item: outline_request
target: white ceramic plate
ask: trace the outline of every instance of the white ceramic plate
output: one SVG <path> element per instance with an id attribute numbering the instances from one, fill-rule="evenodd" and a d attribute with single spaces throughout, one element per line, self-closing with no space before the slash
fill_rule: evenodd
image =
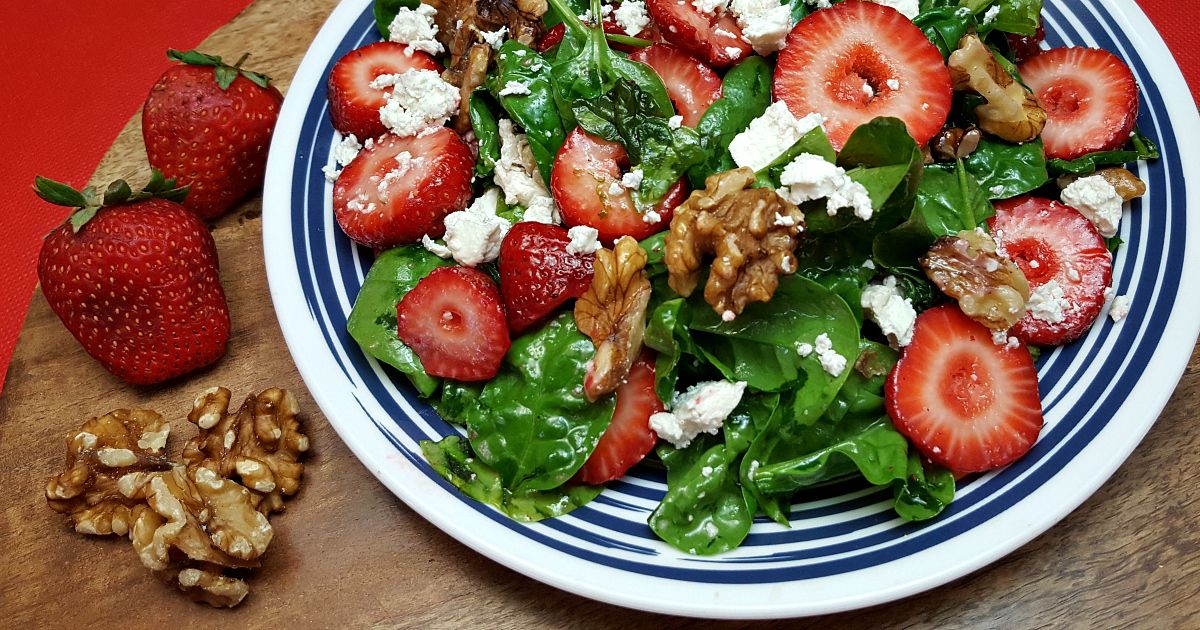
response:
<path id="1" fill-rule="evenodd" d="M 1090 45 L 1114 52 L 1130 65 L 1142 89 L 1139 127 L 1160 145 L 1163 158 L 1137 168 L 1150 189 L 1125 212 L 1114 269 L 1114 288 L 1133 299 L 1129 319 L 1115 325 L 1105 317 L 1084 339 L 1041 358 L 1039 376 L 1047 423 L 1034 450 L 1009 468 L 961 482 L 953 505 L 931 523 L 902 522 L 891 509 L 891 490 L 850 484 L 808 495 L 793 506 L 791 530 L 759 518 L 743 547 L 712 558 L 680 553 L 654 537 L 645 520 L 666 490 L 662 472 L 642 465 L 590 504 L 566 516 L 532 525 L 514 523 L 493 509 L 465 498 L 424 463 L 417 442 L 439 438 L 455 431 L 419 399 L 403 377 L 364 354 L 345 331 L 345 323 L 372 255 L 348 241 L 332 219 L 330 189 L 321 172 L 337 139 L 327 112 L 324 83 L 334 62 L 349 50 L 379 39 L 368 0 L 346 0 L 333 12 L 309 49 L 291 85 L 271 147 L 264 196 L 264 249 L 274 307 L 293 358 L 319 406 L 354 453 L 388 488 L 426 518 L 473 549 L 538 580 L 598 600 L 655 612 L 717 618 L 772 618 L 827 613 L 887 602 L 943 584 L 996 560 L 1048 529 L 1093 493 L 1128 456 L 1164 407 L 1187 363 L 1200 325 L 1196 295 L 1180 289 L 1196 285 L 1197 230 L 1186 215 L 1189 200 L 1200 194 L 1196 157 L 1179 149 L 1200 134 L 1200 119 L 1178 68 L 1157 32 L 1132 0 L 1048 0 L 1044 12 L 1048 46 Z"/>

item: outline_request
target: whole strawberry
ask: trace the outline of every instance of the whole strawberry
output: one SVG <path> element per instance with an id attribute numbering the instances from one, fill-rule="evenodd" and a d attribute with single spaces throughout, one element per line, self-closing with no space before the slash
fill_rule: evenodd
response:
<path id="1" fill-rule="evenodd" d="M 192 190 L 183 204 L 204 219 L 213 219 L 222 215 L 239 199 L 263 184 L 268 147 L 283 97 L 266 76 L 241 69 L 246 55 L 233 66 L 223 63 L 220 57 L 189 51 L 185 53 L 169 49 L 167 57 L 182 63 L 167 70 L 151 89 L 142 112 L 142 130 L 149 161 L 152 166 Z"/>
<path id="2" fill-rule="evenodd" d="M 231 327 L 223 287 L 219 284 L 217 252 L 213 238 L 202 221 L 179 203 L 188 193 L 156 170 L 145 190 L 134 195 L 124 180 L 111 183 L 101 200 L 92 186 L 81 191 L 39 176 L 34 187 L 37 194 L 48 202 L 76 208 L 71 217 L 45 238 L 38 261 L 38 278 L 49 305 L 89 354 L 113 374 L 135 384 L 154 384 L 211 364 L 224 354 Z"/>

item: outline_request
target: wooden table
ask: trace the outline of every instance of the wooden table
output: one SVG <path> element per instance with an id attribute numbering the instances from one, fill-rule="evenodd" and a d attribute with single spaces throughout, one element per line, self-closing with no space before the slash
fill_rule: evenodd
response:
<path id="1" fill-rule="evenodd" d="M 227 355 L 216 366 L 160 387 L 133 387 L 111 376 L 87 355 L 55 317 L 40 292 L 34 296 L 10 366 L 0 408 L 0 628 L 268 627 L 495 628 L 889 628 L 1200 627 L 1200 511 L 1196 489 L 1200 485 L 1199 360 L 1195 354 L 1173 398 L 1151 432 L 1121 469 L 1096 494 L 1054 528 L 992 566 L 933 591 L 892 604 L 830 617 L 759 623 L 717 623 L 642 613 L 592 601 L 540 584 L 475 553 L 422 519 L 377 482 L 339 439 L 316 406 L 291 362 L 270 303 L 262 257 L 260 199 L 254 196 L 216 223 L 214 230 L 234 328 Z M 176 450 L 195 430 L 184 421 L 194 394 L 215 384 L 230 387 L 236 397 L 277 385 L 296 392 L 312 444 L 302 490 L 273 521 L 276 533 L 271 548 L 249 580 L 251 595 L 233 611 L 193 603 L 149 575 L 125 538 L 78 535 L 45 504 L 45 479 L 63 469 L 66 433 L 90 417 L 118 408 L 152 408 L 172 422 Z M 336 2 L 332 0 L 260 0 L 204 42 L 202 50 L 235 59 L 248 47 L 253 53 L 251 68 L 271 74 L 285 90 L 307 46 Z M 124 177 L 140 185 L 149 174 L 136 115 L 94 173 L 93 184 Z"/>

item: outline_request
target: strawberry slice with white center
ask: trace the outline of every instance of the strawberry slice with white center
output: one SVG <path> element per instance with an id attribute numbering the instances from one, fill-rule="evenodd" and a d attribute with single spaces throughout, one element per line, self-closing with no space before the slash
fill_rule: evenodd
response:
<path id="1" fill-rule="evenodd" d="M 628 58 L 649 65 L 663 81 L 669 96 L 682 120 L 683 125 L 694 127 L 699 123 L 700 119 L 711 104 L 722 96 L 722 82 L 720 77 L 707 66 L 695 59 L 666 44 L 657 44 L 634 52 Z"/>
<path id="2" fill-rule="evenodd" d="M 420 359 L 427 374 L 467 381 L 490 379 L 497 374 L 503 358 L 511 345 L 499 290 L 484 272 L 468 267 L 437 267 L 407 293 L 397 306 L 397 333 L 401 341 L 410 346 Z"/>
<path id="3" fill-rule="evenodd" d="M 990 330 L 967 316 L 954 304 L 947 304 L 924 311 L 917 319 L 912 340 L 889 375 L 885 387 L 885 397 L 888 413 L 897 429 L 911 440 L 924 456 L 955 471 L 966 473 L 984 471 L 1009 464 L 1027 452 L 1036 441 L 1043 423 L 1035 365 L 1028 349 L 1022 344 L 1015 348 L 994 344 Z"/>
<path id="4" fill-rule="evenodd" d="M 641 461 L 656 445 L 658 438 L 656 432 L 649 426 L 649 417 L 664 410 L 664 406 L 655 391 L 655 352 L 645 348 L 632 366 L 626 378 L 616 390 L 616 405 L 612 420 L 592 453 L 573 480 L 588 484 L 598 484 L 620 478 L 634 465 Z"/>
<path id="5" fill-rule="evenodd" d="M 664 39 L 678 47 L 681 51 L 702 61 L 713 68 L 724 68 L 735 64 L 754 53 L 751 45 L 744 40 L 742 31 L 733 15 L 722 10 L 711 13 L 702 12 L 694 6 L 691 0 L 647 0 L 646 5 L 649 15 L 659 27 Z"/>
<path id="6" fill-rule="evenodd" d="M 911 21 L 892 8 L 872 2 L 846 0 L 827 9 L 817 11 L 800 21 L 789 34 L 785 48 L 779 52 L 774 81 L 775 98 L 786 103 L 792 114 L 799 118 L 815 112 L 827 117 L 825 128 L 834 147 L 840 150 L 855 128 L 879 116 L 900 118 L 918 144 L 925 144 L 942 128 L 950 111 L 952 96 L 952 83 L 940 52 Z"/>
<path id="7" fill-rule="evenodd" d="M 1069 342 L 1084 334 L 1100 314 L 1104 301 L 1104 290 L 1111 284 L 1112 254 L 1090 220 L 1075 209 L 1052 200 L 1025 196 L 995 202 L 996 216 L 988 220 L 994 239 L 1026 276 L 1034 296 L 1024 316 L 1010 331 L 1021 341 L 1038 345 L 1057 345 Z"/>
<path id="8" fill-rule="evenodd" d="M 565 222 L 570 226 L 587 225 L 598 230 L 600 240 L 607 246 L 611 246 L 619 237 L 626 235 L 641 240 L 668 228 L 675 208 L 686 198 L 687 190 L 682 177 L 675 183 L 655 208 L 656 217 L 639 213 L 627 189 L 620 185 L 623 168 L 628 168 L 630 162 L 621 144 L 590 136 L 577 127 L 567 138 L 557 154 L 551 176 L 552 193 Z"/>
<path id="9" fill-rule="evenodd" d="M 327 95 L 333 127 L 344 134 L 355 134 L 360 140 L 382 136 L 387 130 L 380 119 L 379 111 L 386 103 L 385 94 L 393 88 L 380 89 L 370 87 L 370 83 L 380 76 L 387 74 L 403 74 L 410 70 L 429 70 L 441 73 L 444 67 L 431 56 L 421 51 L 413 51 L 411 56 L 405 54 L 408 45 L 388 41 L 373 43 L 347 53 L 332 68 L 327 85 Z"/>
<path id="10" fill-rule="evenodd" d="M 471 197 L 471 179 L 474 162 L 469 149 L 452 129 L 439 127 L 424 135 L 401 138 L 391 134 L 382 135 L 370 148 L 363 148 L 351 163 L 345 167 L 334 186 L 333 205 L 336 221 L 353 241 L 375 248 L 385 248 L 401 244 L 418 242 L 424 234 L 436 238 L 445 232 L 444 217 L 452 212 L 464 209 Z"/>
<path id="11" fill-rule="evenodd" d="M 1136 124 L 1138 108 L 1138 88 L 1131 71 L 1119 58 L 1104 50 L 1078 47 L 1049 49 L 1021 63 L 1018 68 L 1024 82 L 1035 94 L 1047 112 L 1047 121 L 1042 133 L 1047 158 L 1072 159 L 1091 152 L 1119 149 L 1127 143 Z"/>

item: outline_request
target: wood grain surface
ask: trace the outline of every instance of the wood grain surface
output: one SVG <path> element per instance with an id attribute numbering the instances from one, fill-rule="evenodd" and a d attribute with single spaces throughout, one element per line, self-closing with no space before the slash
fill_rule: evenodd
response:
<path id="1" fill-rule="evenodd" d="M 52 313 L 40 292 L 33 297 L 0 400 L 0 627 L 9 628 L 370 628 L 663 628 L 1200 628 L 1200 453 L 1200 362 L 1195 354 L 1173 398 L 1153 429 L 1125 464 L 1093 497 L 1051 530 L 988 568 L 919 596 L 865 610 L 818 618 L 761 622 L 712 622 L 638 612 L 588 600 L 538 583 L 473 552 L 421 518 L 377 482 L 342 443 L 313 402 L 292 363 L 273 312 L 265 278 L 261 241 L 260 200 L 256 195 L 213 226 L 234 327 L 227 355 L 216 366 L 160 387 L 134 387 L 115 379 L 89 358 Z M 192 602 L 149 575 L 126 538 L 82 536 L 45 505 L 45 479 L 64 468 L 65 434 L 90 417 L 118 408 L 158 409 L 173 424 L 176 450 L 195 430 L 184 420 L 194 394 L 215 384 L 231 388 L 235 398 L 273 386 L 291 389 L 301 402 L 303 426 L 313 440 L 302 489 L 273 520 L 276 535 L 262 565 L 248 579 L 251 595 L 235 610 L 217 609 Z M 271 75 L 285 90 L 306 48 L 336 2 L 329 0 L 260 0 L 204 42 L 202 50 L 236 59 L 244 49 L 253 53 L 247 66 Z M 140 185 L 149 175 L 136 115 L 94 173 L 93 184 L 124 177 Z"/>

